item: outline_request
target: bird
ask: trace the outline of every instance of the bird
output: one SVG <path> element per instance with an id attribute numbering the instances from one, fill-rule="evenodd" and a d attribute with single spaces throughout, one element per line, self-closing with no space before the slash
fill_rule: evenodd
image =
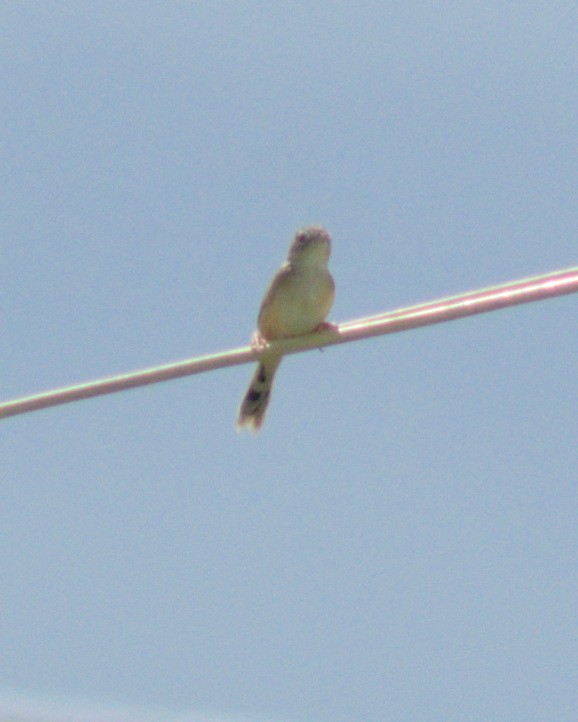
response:
<path id="1" fill-rule="evenodd" d="M 335 286 L 333 278 L 327 267 L 331 249 L 331 237 L 327 230 L 319 226 L 306 226 L 296 231 L 289 247 L 287 258 L 274 275 L 266 289 L 257 318 L 257 331 L 253 334 L 252 347 L 263 352 L 248 388 L 239 407 L 236 424 L 237 431 L 246 427 L 255 432 L 262 426 L 269 401 L 274 377 L 283 356 L 268 349 L 268 342 L 308 334 L 320 329 L 338 329 L 325 321 L 334 300 Z"/>

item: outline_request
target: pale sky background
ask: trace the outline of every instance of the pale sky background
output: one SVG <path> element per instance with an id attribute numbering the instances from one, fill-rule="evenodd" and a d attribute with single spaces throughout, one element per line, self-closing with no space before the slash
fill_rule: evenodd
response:
<path id="1" fill-rule="evenodd" d="M 265 427 L 257 437 L 236 434 L 232 423 L 252 368 L 237 367 L 5 420 L 0 423 L 0 720 L 185 722 L 342 722 L 575 720 L 578 706 L 578 543 L 577 296 L 569 296 L 419 330 L 289 357 L 279 371 Z M 330 319 L 337 322 L 577 264 L 578 33 L 575 2 L 411 2 L 5 2 L 1 3 L 1 220 L 2 400 L 247 344 L 263 290 L 298 226 L 319 222 L 331 230 L 337 295 Z"/>

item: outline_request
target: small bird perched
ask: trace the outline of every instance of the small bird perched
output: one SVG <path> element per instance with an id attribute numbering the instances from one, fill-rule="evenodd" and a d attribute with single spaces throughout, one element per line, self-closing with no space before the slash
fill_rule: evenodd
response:
<path id="1" fill-rule="evenodd" d="M 257 323 L 258 328 L 253 337 L 252 344 L 254 348 L 263 349 L 269 341 L 308 334 L 318 329 L 332 327 L 324 322 L 334 300 L 334 281 L 327 267 L 330 254 L 331 240 L 329 233 L 321 227 L 309 226 L 297 231 L 289 248 L 287 259 L 276 272 L 268 286 L 260 307 Z M 247 426 L 256 432 L 261 427 L 269 400 L 274 376 L 283 356 L 266 350 L 259 362 L 257 368 L 239 408 L 237 420 L 237 429 Z"/>

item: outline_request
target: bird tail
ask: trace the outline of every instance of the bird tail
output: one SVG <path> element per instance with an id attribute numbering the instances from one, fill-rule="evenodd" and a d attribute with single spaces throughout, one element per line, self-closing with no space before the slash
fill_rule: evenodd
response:
<path id="1" fill-rule="evenodd" d="M 253 432 L 257 432 L 261 427 L 270 398 L 271 389 L 274 377 L 282 358 L 281 356 L 273 356 L 260 360 L 239 408 L 236 425 L 238 431 L 247 425 Z"/>

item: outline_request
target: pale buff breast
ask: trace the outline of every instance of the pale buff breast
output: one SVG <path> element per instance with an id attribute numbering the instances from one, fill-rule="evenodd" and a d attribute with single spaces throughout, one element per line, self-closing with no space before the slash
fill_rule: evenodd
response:
<path id="1" fill-rule="evenodd" d="M 312 332 L 325 320 L 333 302 L 334 292 L 333 280 L 326 267 L 316 267 L 308 269 L 302 269 L 297 273 L 288 273 L 283 277 L 269 296 L 268 303 L 263 306 L 259 318 L 259 329 L 266 339 L 271 340 L 285 337 L 303 335 Z"/>

